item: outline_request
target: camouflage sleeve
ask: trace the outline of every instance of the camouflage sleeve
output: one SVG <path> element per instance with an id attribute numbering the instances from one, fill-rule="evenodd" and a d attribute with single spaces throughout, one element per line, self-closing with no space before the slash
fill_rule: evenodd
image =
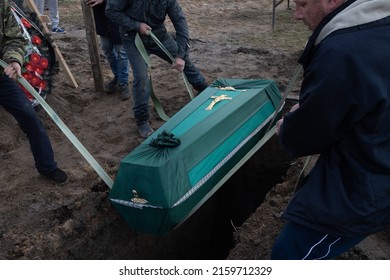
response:
<path id="1" fill-rule="evenodd" d="M 2 33 L 0 36 L 2 36 L 2 44 L 1 48 L 2 54 L 2 58 L 5 62 L 9 63 L 15 61 L 23 65 L 23 63 L 25 52 L 25 47 L 26 41 L 22 33 L 21 28 L 15 18 L 11 10 L 11 8 L 7 0 L 1 0 L 2 4 L 0 7 L 4 9 L 1 12 L 3 24 L 2 25 Z"/>

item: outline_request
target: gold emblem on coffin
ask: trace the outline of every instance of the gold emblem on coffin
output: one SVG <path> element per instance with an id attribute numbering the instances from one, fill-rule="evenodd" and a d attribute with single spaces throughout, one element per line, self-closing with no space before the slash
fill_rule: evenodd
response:
<path id="1" fill-rule="evenodd" d="M 131 201 L 134 203 L 141 204 L 146 204 L 148 201 L 145 199 L 139 197 L 137 191 L 135 190 L 133 190 L 132 193 L 134 197 L 132 199 L 131 197 Z"/>
<path id="2" fill-rule="evenodd" d="M 228 96 L 223 94 L 224 95 L 216 96 L 211 96 L 210 98 L 214 99 L 210 104 L 205 110 L 212 110 L 213 106 L 217 103 L 223 100 L 231 100 L 232 98 Z"/>

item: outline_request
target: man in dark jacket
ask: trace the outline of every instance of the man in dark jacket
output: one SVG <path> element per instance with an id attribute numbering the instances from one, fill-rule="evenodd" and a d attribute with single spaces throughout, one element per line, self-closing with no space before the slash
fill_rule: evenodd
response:
<path id="1" fill-rule="evenodd" d="M 95 23 L 96 33 L 100 36 L 101 48 L 109 64 L 114 77 L 115 78 L 105 85 L 105 91 L 108 93 L 113 93 L 119 85 L 122 100 L 127 100 L 131 96 L 128 85 L 129 77 L 129 62 L 125 51 L 123 48 L 118 26 L 110 21 L 105 15 L 106 0 L 85 0 L 87 5 L 90 5 L 93 9 Z"/>
<path id="2" fill-rule="evenodd" d="M 328 259 L 333 258 L 351 248 L 370 234 L 387 228 L 390 224 L 390 78 L 389 74 L 390 56 L 390 0 L 296 0 L 295 18 L 303 21 L 313 33 L 300 59 L 304 69 L 304 78 L 301 88 L 299 105 L 278 122 L 278 133 L 281 143 L 293 157 L 321 154 L 314 167 L 293 196 L 282 216 L 288 221 L 275 242 L 271 256 L 272 259 Z"/>
<path id="3" fill-rule="evenodd" d="M 128 56 L 133 72 L 133 94 L 134 102 L 133 111 L 140 135 L 146 139 L 153 131 L 149 124 L 149 110 L 150 84 L 147 66 L 143 58 L 135 45 L 136 34 L 138 33 L 148 53 L 157 55 L 172 64 L 170 59 L 148 35 L 151 30 L 176 60 L 171 66 L 179 71 L 184 71 L 189 81 L 196 91 L 203 91 L 207 86 L 204 78 L 189 58 L 189 34 L 186 19 L 181 8 L 176 0 L 155 0 L 151 1 L 137 0 L 130 1 L 124 0 L 109 0 L 106 9 L 106 16 L 112 21 L 120 26 L 122 35 L 123 44 Z M 168 15 L 176 31 L 176 38 L 174 39 L 169 35 L 164 24 L 167 15 Z"/>
<path id="4" fill-rule="evenodd" d="M 22 34 L 21 29 L 11 11 L 8 0 L 0 0 L 0 43 L 1 41 L 0 50 L 1 59 L 9 65 L 3 70 L 0 66 L 0 105 L 13 115 L 20 127 L 26 135 L 29 141 L 34 158 L 36 167 L 39 173 L 45 176 L 52 181 L 58 183 L 63 183 L 67 181 L 67 176 L 65 172 L 58 168 L 54 158 L 52 147 L 50 141 L 40 120 L 36 112 L 24 93 L 15 81 L 21 74 L 21 65 L 23 65 L 24 57 L 25 53 L 24 48 L 26 43 Z"/>

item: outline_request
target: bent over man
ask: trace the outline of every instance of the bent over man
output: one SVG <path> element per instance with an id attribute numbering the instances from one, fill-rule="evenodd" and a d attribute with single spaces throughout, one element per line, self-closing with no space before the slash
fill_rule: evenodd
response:
<path id="1" fill-rule="evenodd" d="M 135 0 L 131 1 L 123 0 L 108 0 L 106 8 L 106 16 L 113 22 L 119 25 L 121 30 L 123 45 L 129 58 L 133 73 L 133 95 L 134 101 L 133 112 L 141 137 L 146 138 L 153 133 L 153 129 L 149 126 L 149 112 L 150 84 L 147 66 L 143 58 L 139 52 L 135 44 L 136 33 L 139 34 L 146 49 L 149 54 L 154 54 L 171 63 L 172 67 L 180 71 L 184 71 L 189 81 L 196 91 L 203 91 L 208 85 L 204 78 L 189 58 L 189 35 L 187 23 L 184 13 L 176 0 L 167 0 L 153 1 Z M 151 30 L 175 59 L 173 63 L 170 59 L 159 47 L 148 34 Z M 176 32 L 175 40 L 170 36 L 167 31 L 164 23 L 167 15 L 172 22 Z"/>

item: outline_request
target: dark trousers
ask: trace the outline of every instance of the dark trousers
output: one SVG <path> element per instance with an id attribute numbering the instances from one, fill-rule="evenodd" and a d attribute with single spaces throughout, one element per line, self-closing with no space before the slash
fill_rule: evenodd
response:
<path id="1" fill-rule="evenodd" d="M 305 260 L 332 259 L 345 252 L 363 240 L 367 236 L 357 237 L 348 237 L 334 236 L 316 231 L 301 225 L 295 223 L 289 222 L 285 226 L 280 233 L 273 247 L 271 255 L 271 259 L 276 260 Z"/>
<path id="2" fill-rule="evenodd" d="M 35 165 L 39 173 L 45 175 L 57 168 L 57 164 L 54 159 L 54 155 L 50 141 L 40 120 L 38 115 L 28 99 L 17 83 L 7 76 L 3 75 L 0 78 L 0 105 L 13 115 L 22 130 L 26 135 L 29 141 L 31 150 L 35 161 Z"/>
<path id="3" fill-rule="evenodd" d="M 127 34 L 122 37 L 123 46 L 126 52 L 132 68 L 133 76 L 133 96 L 134 102 L 133 111 L 136 122 L 139 125 L 146 123 L 149 119 L 149 110 L 150 86 L 148 67 L 135 44 L 135 33 Z M 184 59 L 185 61 L 185 67 L 183 71 L 186 75 L 190 84 L 196 89 L 201 88 L 205 83 L 205 79 L 187 55 Z M 153 54 L 165 60 L 171 64 L 172 62 L 168 56 L 164 53 L 151 37 L 142 36 L 143 43 L 148 54 Z M 168 33 L 160 34 L 159 39 L 172 56 L 175 57 L 177 53 L 178 47 L 176 42 Z"/>

